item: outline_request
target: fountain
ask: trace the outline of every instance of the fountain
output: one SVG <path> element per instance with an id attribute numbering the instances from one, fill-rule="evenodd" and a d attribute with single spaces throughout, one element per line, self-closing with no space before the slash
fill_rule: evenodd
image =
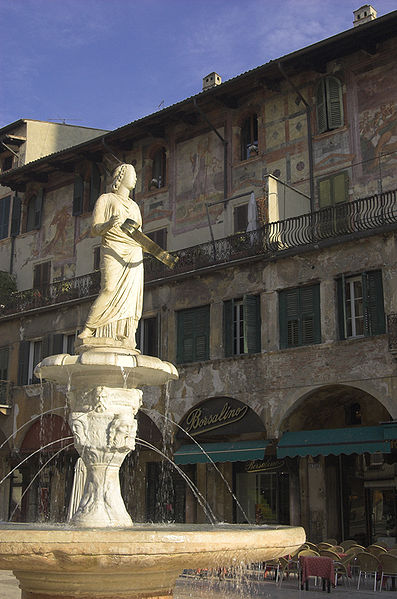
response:
<path id="1" fill-rule="evenodd" d="M 81 334 L 76 355 L 60 354 L 45 358 L 36 368 L 37 376 L 66 387 L 75 446 L 85 464 L 86 476 L 83 494 L 78 508 L 68 525 L 41 525 L 13 524 L 3 525 L 0 538 L 0 569 L 12 570 L 19 581 L 23 599 L 94 599 L 161 599 L 170 598 L 175 581 L 183 569 L 237 565 L 274 558 L 294 551 L 305 541 L 304 531 L 301 527 L 232 525 L 137 525 L 132 523 L 121 496 L 119 478 L 119 469 L 126 455 L 134 449 L 137 424 L 135 418 L 142 401 L 142 387 L 146 385 L 162 385 L 179 377 L 174 365 L 154 357 L 142 355 L 135 347 L 135 332 L 142 310 L 143 273 L 142 252 L 145 242 L 143 234 L 134 238 L 136 226 L 141 224 L 139 209 L 129 197 L 130 190 L 135 186 L 136 176 L 132 166 L 122 164 L 115 171 L 112 193 L 102 195 L 97 201 L 93 215 L 93 232 L 102 236 L 101 291 L 92 307 L 85 328 Z M 146 247 L 160 259 L 172 265 L 171 257 L 151 244 Z M 122 228 L 127 219 L 130 226 Z"/>

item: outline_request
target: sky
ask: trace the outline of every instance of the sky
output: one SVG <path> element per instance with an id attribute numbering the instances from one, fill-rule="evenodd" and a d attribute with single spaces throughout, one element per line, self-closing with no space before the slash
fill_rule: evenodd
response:
<path id="1" fill-rule="evenodd" d="M 0 0 L 0 128 L 21 118 L 44 120 L 112 130 L 201 92 L 203 77 L 215 70 L 225 81 L 269 61 L 351 28 L 354 10 L 365 4 L 365 0 Z M 374 0 L 372 4 L 381 16 L 397 9 L 397 0 Z"/>

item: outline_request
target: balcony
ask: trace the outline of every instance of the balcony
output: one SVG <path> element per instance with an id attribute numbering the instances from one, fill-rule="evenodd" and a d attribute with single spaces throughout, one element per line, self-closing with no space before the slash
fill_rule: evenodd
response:
<path id="1" fill-rule="evenodd" d="M 254 231 L 235 235 L 176 251 L 179 260 L 174 269 L 170 269 L 150 256 L 145 259 L 145 282 L 150 283 L 214 267 L 243 261 L 255 257 L 266 259 L 298 252 L 303 248 L 318 247 L 394 229 L 397 227 L 397 189 L 380 194 L 341 204 L 314 212 L 276 222 L 269 223 Z M 98 271 L 72 279 L 55 282 L 42 290 L 34 289 L 13 293 L 0 309 L 0 318 L 14 314 L 59 304 L 92 298 L 98 294 L 100 285 L 100 273 Z"/>

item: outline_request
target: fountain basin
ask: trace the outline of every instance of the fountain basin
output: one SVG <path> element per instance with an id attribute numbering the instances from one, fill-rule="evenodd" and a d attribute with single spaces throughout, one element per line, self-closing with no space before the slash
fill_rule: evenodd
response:
<path id="1" fill-rule="evenodd" d="M 280 526 L 220 525 L 215 526 L 190 524 L 154 525 L 137 525 L 129 529 L 109 529 L 79 530 L 58 526 L 15 524 L 4 524 L 0 540 L 0 569 L 13 570 L 22 590 L 22 599 L 48 599 L 55 597 L 66 599 L 132 599 L 172 597 L 172 590 L 176 580 L 184 569 L 213 568 L 224 566 L 235 566 L 271 559 L 294 552 L 305 540 L 305 533 L 302 527 Z"/>

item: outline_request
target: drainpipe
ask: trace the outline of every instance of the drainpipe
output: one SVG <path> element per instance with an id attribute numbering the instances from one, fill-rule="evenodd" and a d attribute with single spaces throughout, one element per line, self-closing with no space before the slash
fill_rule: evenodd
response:
<path id="1" fill-rule="evenodd" d="M 314 170 L 313 147 L 312 137 L 311 120 L 311 112 L 312 108 L 303 96 L 300 91 L 290 79 L 286 73 L 281 63 L 282 62 L 277 62 L 277 65 L 281 74 L 290 86 L 299 97 L 305 106 L 306 110 L 307 129 L 308 145 L 309 169 L 310 195 L 310 202 L 311 212 L 315 211 L 314 210 Z"/>

